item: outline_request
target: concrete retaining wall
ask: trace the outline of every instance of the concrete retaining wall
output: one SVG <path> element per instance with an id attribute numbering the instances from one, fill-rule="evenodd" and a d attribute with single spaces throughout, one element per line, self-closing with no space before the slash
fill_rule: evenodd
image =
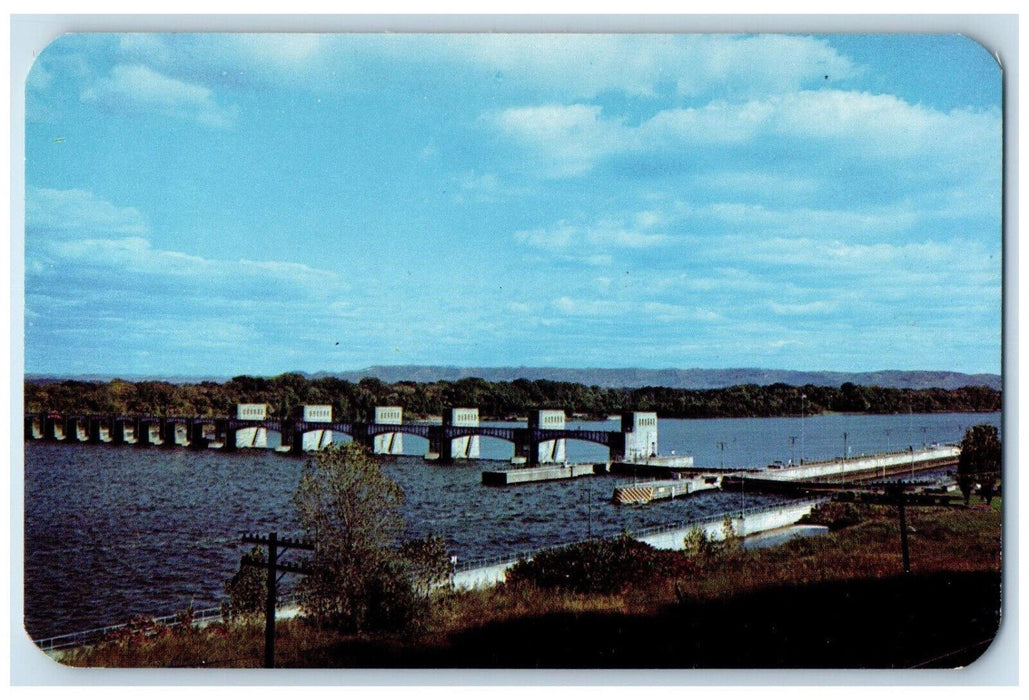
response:
<path id="1" fill-rule="evenodd" d="M 880 469 L 908 465 L 914 460 L 916 465 L 920 462 L 957 458 L 960 454 L 960 448 L 953 446 L 941 446 L 900 453 L 895 453 L 848 458 L 845 462 L 841 460 L 827 461 L 773 470 L 764 470 L 747 473 L 764 479 L 779 480 L 799 480 Z"/>
<path id="2" fill-rule="evenodd" d="M 457 572 L 454 577 L 454 587 L 472 589 L 489 587 L 505 581 L 507 571 L 515 564 L 517 560 L 494 564 L 489 566 Z"/>
<path id="3" fill-rule="evenodd" d="M 829 499 L 813 499 L 768 510 L 745 514 L 732 518 L 734 532 L 738 535 L 746 536 L 761 532 L 783 528 L 794 524 L 813 509 L 816 505 Z M 702 529 L 712 540 L 720 540 L 724 538 L 723 524 L 724 516 L 649 535 L 636 536 L 638 540 L 659 549 L 679 550 L 683 549 L 683 539 L 689 531 L 696 527 Z M 506 573 L 518 560 L 511 560 L 456 573 L 454 579 L 455 587 L 478 588 L 491 586 L 506 580 Z"/>
<path id="4" fill-rule="evenodd" d="M 738 516 L 731 518 L 733 530 L 737 535 L 744 536 L 788 526 L 795 523 L 810 512 L 819 501 L 812 500 L 767 511 L 745 514 L 742 518 Z M 680 550 L 684 548 L 683 539 L 693 528 L 700 528 L 711 540 L 720 540 L 724 538 L 724 516 L 682 527 L 636 538 L 658 549 Z"/>

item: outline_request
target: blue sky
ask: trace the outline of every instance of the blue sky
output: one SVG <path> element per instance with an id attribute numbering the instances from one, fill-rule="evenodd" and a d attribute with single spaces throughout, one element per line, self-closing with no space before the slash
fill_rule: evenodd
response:
<path id="1" fill-rule="evenodd" d="M 806 370 L 927 369 L 999 373 L 1001 360 L 1001 73 L 994 59 L 974 41 L 948 35 L 363 35 L 71 34 L 52 42 L 34 63 L 26 88 L 25 367 L 31 373 L 226 375 L 353 370 L 376 364 L 684 368 L 761 367 Z"/>

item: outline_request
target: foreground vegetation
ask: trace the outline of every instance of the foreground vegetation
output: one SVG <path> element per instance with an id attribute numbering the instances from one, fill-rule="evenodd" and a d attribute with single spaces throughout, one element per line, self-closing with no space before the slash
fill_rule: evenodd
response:
<path id="1" fill-rule="evenodd" d="M 26 381 L 24 406 L 27 414 L 46 411 L 133 414 L 140 413 L 213 416 L 233 414 L 237 403 L 267 403 L 274 417 L 297 417 L 303 404 L 332 404 L 336 418 L 366 420 L 376 405 L 401 405 L 408 417 L 437 416 L 448 406 L 478 406 L 482 418 L 509 418 L 523 415 L 532 408 L 562 408 L 569 412 L 598 418 L 628 410 L 653 411 L 666 418 L 769 417 L 836 412 L 893 413 L 988 412 L 1001 410 L 1001 392 L 986 386 L 955 389 L 897 389 L 846 383 L 838 387 L 771 385 L 742 385 L 722 389 L 694 390 L 653 387 L 615 389 L 564 382 L 519 379 L 511 382 L 491 382 L 476 378 L 428 383 L 400 382 L 389 384 L 370 377 L 354 383 L 334 378 L 310 379 L 294 372 L 271 378 L 240 376 L 224 383 L 173 384 L 159 381 L 130 382 L 117 379 L 107 382 L 59 381 Z"/>
<path id="2" fill-rule="evenodd" d="M 520 566 L 508 583 L 490 589 L 469 591 L 436 590 L 431 615 L 403 633 L 347 633 L 297 619 L 279 623 L 276 662 L 279 667 L 503 667 L 510 668 L 695 667 L 822 668 L 957 667 L 976 660 L 997 630 L 1000 612 L 1001 498 L 994 498 L 989 506 L 907 508 L 912 574 L 903 575 L 896 508 L 876 505 L 830 504 L 811 519 L 830 526 L 830 534 L 792 541 L 775 548 L 747 551 L 731 540 L 717 547 L 692 547 L 692 553 L 659 551 L 623 538 L 564 549 Z M 121 667 L 259 667 L 262 661 L 263 627 L 247 619 L 228 625 L 143 631 L 69 654 L 63 660 L 71 665 Z"/>

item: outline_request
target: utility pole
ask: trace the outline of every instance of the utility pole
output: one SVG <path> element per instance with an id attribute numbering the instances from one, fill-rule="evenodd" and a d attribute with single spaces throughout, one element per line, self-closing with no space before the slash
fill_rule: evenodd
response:
<path id="1" fill-rule="evenodd" d="M 901 538 L 902 560 L 903 568 L 905 574 L 911 574 L 907 531 L 905 509 L 905 491 L 902 482 L 898 482 L 887 489 L 896 499 L 898 507 L 898 514 Z"/>
<path id="2" fill-rule="evenodd" d="M 241 537 L 244 544 L 254 544 L 267 547 L 268 554 L 265 562 L 257 561 L 248 555 L 244 556 L 242 562 L 244 566 L 267 568 L 267 582 L 264 664 L 264 668 L 274 668 L 274 655 L 275 627 L 277 572 L 307 574 L 312 572 L 311 568 L 305 565 L 283 564 L 278 563 L 278 556 L 290 549 L 314 551 L 314 544 L 306 541 L 286 539 L 279 540 L 275 531 L 266 536 L 245 534 Z"/>

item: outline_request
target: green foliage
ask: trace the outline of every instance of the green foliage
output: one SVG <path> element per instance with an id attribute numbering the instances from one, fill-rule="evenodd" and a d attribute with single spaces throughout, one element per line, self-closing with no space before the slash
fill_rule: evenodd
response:
<path id="1" fill-rule="evenodd" d="M 225 589 L 228 599 L 223 605 L 223 615 L 227 620 L 251 619 L 264 613 L 267 596 L 267 577 L 266 570 L 253 565 L 266 563 L 267 559 L 262 548 L 255 546 L 248 555 L 241 559 L 240 567 L 230 580 L 225 582 Z"/>
<path id="2" fill-rule="evenodd" d="M 743 538 L 736 530 L 732 518 L 727 515 L 723 520 L 721 526 L 721 538 L 711 537 L 704 529 L 694 526 L 685 535 L 683 541 L 683 550 L 686 557 L 692 559 L 705 559 L 728 553 L 736 553 L 742 551 Z"/>
<path id="3" fill-rule="evenodd" d="M 698 527 L 692 527 L 686 534 L 683 540 L 684 552 L 687 557 L 693 558 L 710 556 L 717 551 L 716 543 L 710 538 L 704 530 Z"/>
<path id="4" fill-rule="evenodd" d="M 240 375 L 224 383 L 173 384 L 159 381 L 129 382 L 117 379 L 108 382 L 58 381 L 25 381 L 25 411 L 30 412 L 144 413 L 213 416 L 232 414 L 237 403 L 267 403 L 272 417 L 298 417 L 302 404 L 332 404 L 337 419 L 367 419 L 375 405 L 399 405 L 411 416 L 439 415 L 446 406 L 476 406 L 483 417 L 502 418 L 524 415 L 531 408 L 555 407 L 597 417 L 628 410 L 656 411 L 661 417 L 678 418 L 791 416 L 829 411 L 879 413 L 926 413 L 961 411 L 976 412 L 1001 410 L 1001 392 L 985 387 L 964 387 L 957 389 L 895 389 L 846 383 L 839 387 L 793 386 L 779 383 L 767 386 L 743 385 L 711 390 L 691 390 L 662 387 L 604 388 L 567 382 L 519 379 L 509 382 L 491 382 L 475 377 L 452 382 L 399 382 L 388 384 L 372 377 L 354 383 L 331 377 L 311 379 L 295 372 L 269 378 Z"/>
<path id="5" fill-rule="evenodd" d="M 445 578 L 443 571 L 449 572 L 449 562 L 442 539 L 432 537 L 400 546 L 403 523 L 400 513 L 404 495 L 398 484 L 382 472 L 379 465 L 366 448 L 352 442 L 332 446 L 319 452 L 304 466 L 294 500 L 301 523 L 315 544 L 312 560 L 313 573 L 305 577 L 299 587 L 301 604 L 319 624 L 345 631 L 410 630 L 423 623 L 429 613 L 433 585 Z"/>
<path id="6" fill-rule="evenodd" d="M 733 520 L 728 514 L 723 518 L 722 527 L 722 539 L 720 543 L 723 551 L 730 552 L 736 552 L 742 550 L 742 543 L 743 539 L 742 534 L 737 532 L 734 525 Z"/>
<path id="7" fill-rule="evenodd" d="M 407 564 L 409 573 L 414 589 L 425 598 L 429 598 L 433 592 L 442 589 L 449 590 L 453 588 L 454 569 L 444 540 L 436 535 L 430 535 L 423 539 L 406 541 L 401 547 L 400 556 Z"/>
<path id="8" fill-rule="evenodd" d="M 869 507 L 851 502 L 842 503 L 837 501 L 831 501 L 826 503 L 815 506 L 809 514 L 801 518 L 800 522 L 806 524 L 823 525 L 834 531 L 849 527 L 867 519 L 870 511 Z"/>
<path id="9" fill-rule="evenodd" d="M 996 483 L 1001 473 L 1002 448 L 996 426 L 981 424 L 968 429 L 961 443 L 961 453 L 959 459 L 957 479 L 967 506 L 975 483 L 979 482 L 981 495 L 988 505 L 994 496 Z"/>
<path id="10" fill-rule="evenodd" d="M 626 589 L 680 573 L 675 564 L 682 565 L 682 557 L 670 557 L 648 545 L 623 535 L 617 538 L 584 542 L 539 553 L 530 560 L 519 560 L 507 574 L 507 582 L 514 586 L 525 583 L 545 588 L 577 593 L 618 593 Z"/>

